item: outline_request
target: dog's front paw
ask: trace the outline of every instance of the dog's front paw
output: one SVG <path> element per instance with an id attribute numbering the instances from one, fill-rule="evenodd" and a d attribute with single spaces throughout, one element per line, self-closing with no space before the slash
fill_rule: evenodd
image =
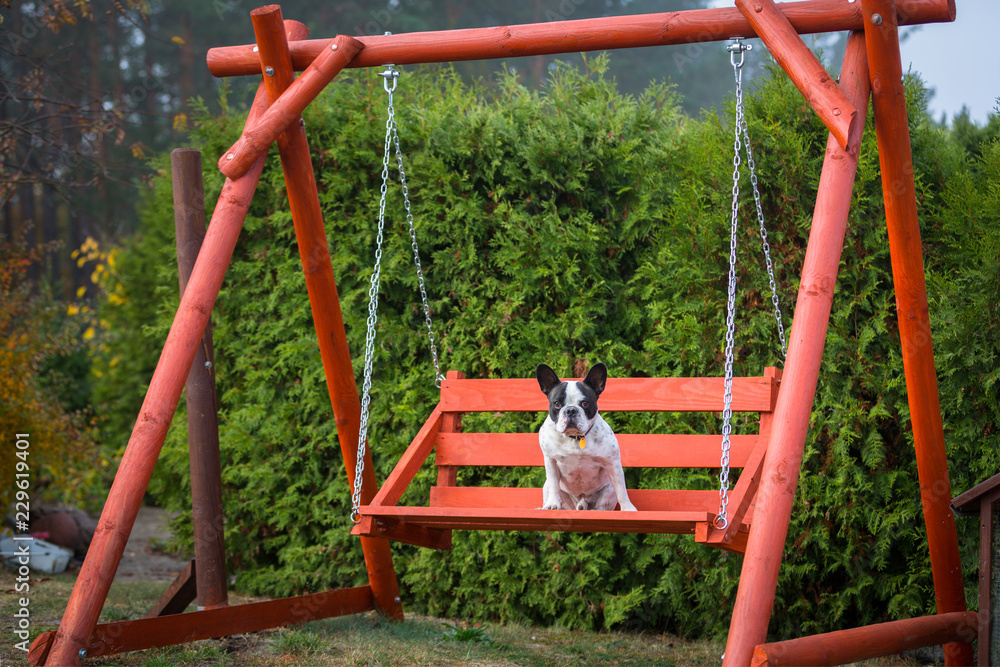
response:
<path id="1" fill-rule="evenodd" d="M 546 503 L 539 509 L 548 510 L 559 510 L 560 506 L 559 503 Z"/>
<path id="2" fill-rule="evenodd" d="M 627 505 L 621 506 L 621 511 L 638 511 L 636 507 L 630 503 Z"/>

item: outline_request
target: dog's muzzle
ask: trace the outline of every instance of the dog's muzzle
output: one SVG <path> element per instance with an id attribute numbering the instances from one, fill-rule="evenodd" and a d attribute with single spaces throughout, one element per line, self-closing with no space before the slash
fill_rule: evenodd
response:
<path id="1" fill-rule="evenodd" d="M 560 419 L 564 424 L 563 434 L 572 437 L 576 437 L 584 435 L 585 431 L 585 416 L 579 408 L 575 406 L 569 406 L 564 409 Z"/>

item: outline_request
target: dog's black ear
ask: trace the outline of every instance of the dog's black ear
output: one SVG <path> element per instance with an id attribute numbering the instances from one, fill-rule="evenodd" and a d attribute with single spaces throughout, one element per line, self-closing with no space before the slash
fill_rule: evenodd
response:
<path id="1" fill-rule="evenodd" d="M 598 396 L 604 391 L 607 378 L 607 369 L 604 363 L 598 363 L 589 370 L 583 382 L 592 388 Z"/>
<path id="2" fill-rule="evenodd" d="M 552 389 L 561 383 L 561 381 L 555 372 L 548 366 L 544 364 L 539 364 L 536 368 L 536 375 L 541 391 L 547 395 Z"/>

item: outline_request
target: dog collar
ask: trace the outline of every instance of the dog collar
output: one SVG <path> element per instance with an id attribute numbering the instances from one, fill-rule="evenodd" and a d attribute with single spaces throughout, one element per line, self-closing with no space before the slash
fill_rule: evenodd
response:
<path id="1" fill-rule="evenodd" d="M 580 449 L 584 449 L 586 445 L 585 439 L 587 434 L 589 434 L 589 429 L 588 432 L 580 436 L 570 436 L 578 442 Z"/>

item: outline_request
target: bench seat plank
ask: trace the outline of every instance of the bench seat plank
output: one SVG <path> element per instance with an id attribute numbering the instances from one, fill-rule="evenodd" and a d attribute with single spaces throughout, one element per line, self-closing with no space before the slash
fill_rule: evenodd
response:
<path id="1" fill-rule="evenodd" d="M 404 506 L 370 506 L 365 508 L 364 513 L 375 518 L 387 520 L 390 524 L 396 521 L 438 529 L 555 531 L 693 534 L 697 523 L 710 520 L 711 513 L 706 511 L 673 511 L 605 512 L 597 511 L 477 508 L 412 507 Z"/>

